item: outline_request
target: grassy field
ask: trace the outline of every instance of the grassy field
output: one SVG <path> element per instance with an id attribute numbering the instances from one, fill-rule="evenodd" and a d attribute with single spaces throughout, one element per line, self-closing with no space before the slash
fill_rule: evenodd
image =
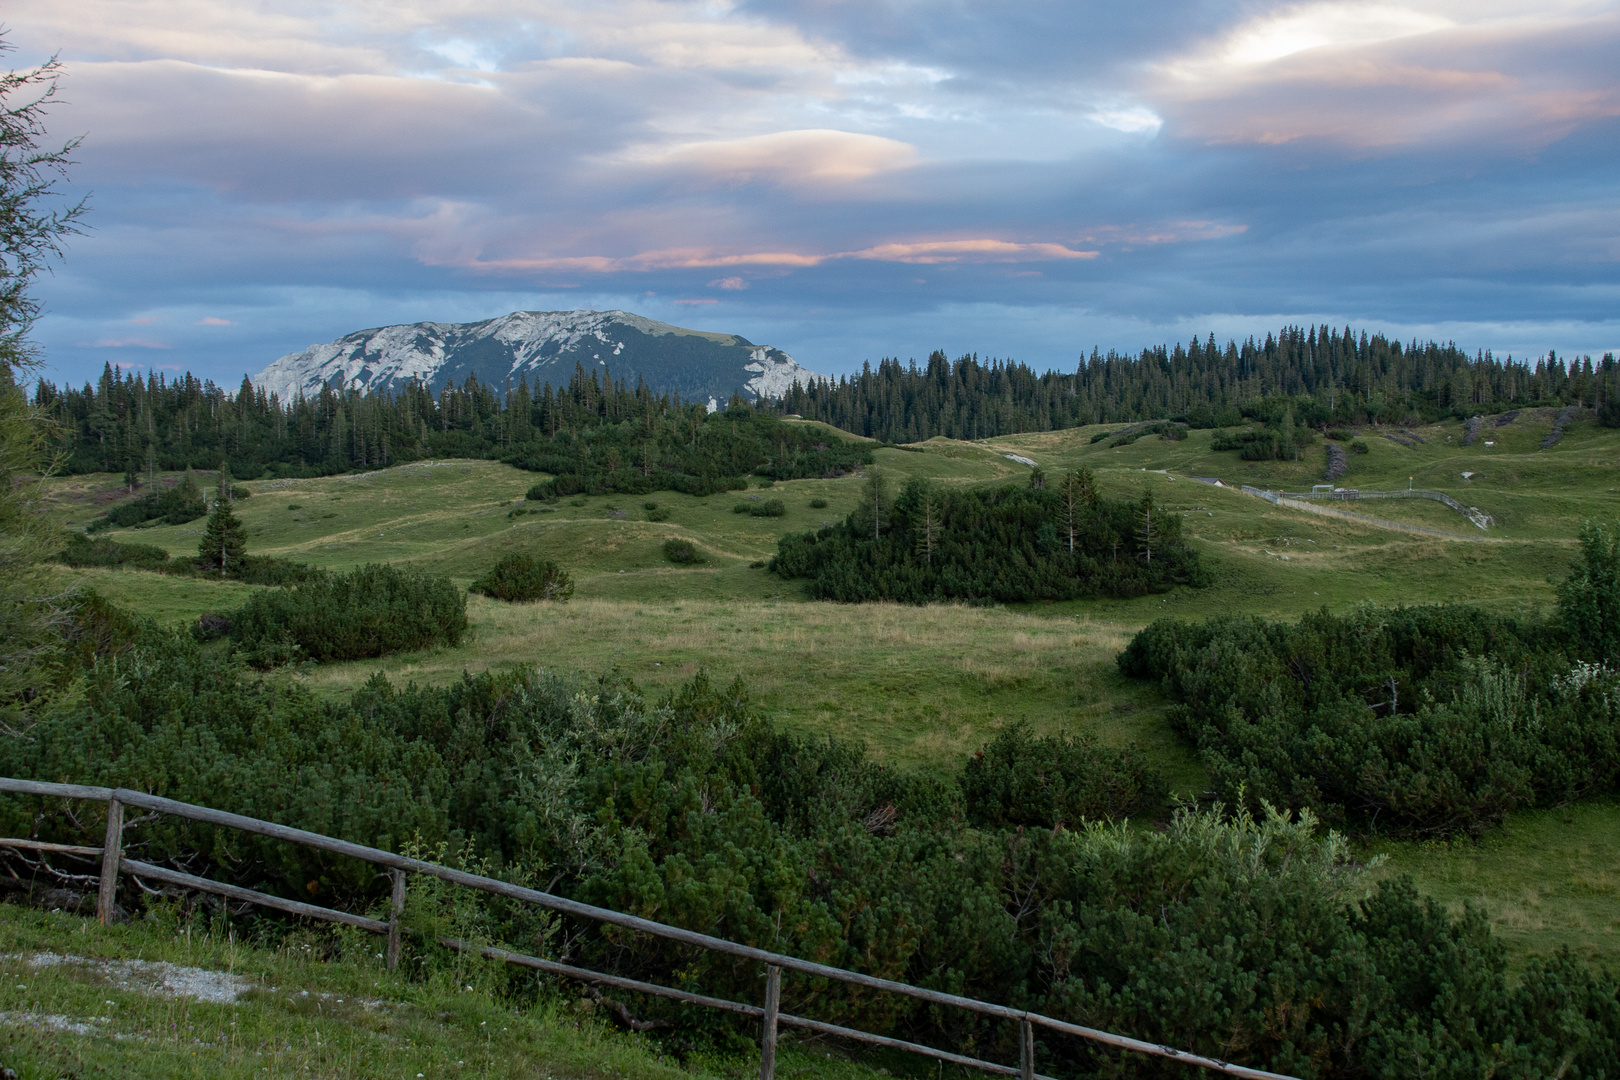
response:
<path id="1" fill-rule="evenodd" d="M 1416 429 L 1408 447 L 1369 430 L 1340 485 L 1369 490 L 1435 488 L 1493 515 L 1498 523 L 1484 533 L 1444 505 L 1416 500 L 1362 501 L 1347 509 L 1458 535 L 1456 540 L 1425 536 L 1275 506 L 1236 490 L 1241 483 L 1299 492 L 1320 481 L 1327 454 L 1321 441 L 1292 462 L 1248 463 L 1209 449 L 1213 432 L 1197 431 L 1174 443 L 1153 435 L 1119 448 L 1090 440 L 1099 428 L 878 450 L 878 465 L 898 481 L 920 476 L 946 485 L 1024 481 L 1032 459 L 1049 472 L 1084 464 L 1109 496 L 1135 497 L 1147 486 L 1165 510 L 1183 515 L 1184 528 L 1215 571 L 1211 587 L 1123 601 L 1090 601 L 1016 608 L 841 606 L 806 603 L 799 588 L 751 564 L 770 558 L 781 535 L 843 518 L 859 500 L 860 478 L 796 481 L 724 495 L 578 498 L 547 507 L 521 500 L 535 475 L 486 461 L 432 461 L 356 476 L 247 484 L 253 496 L 237 506 L 253 551 L 341 569 L 379 560 L 416 564 L 467 583 L 505 553 L 521 550 L 557 560 L 577 578 L 576 600 L 566 605 L 508 605 L 472 598 L 472 636 L 459 648 L 290 674 L 324 694 L 345 693 L 380 668 L 394 678 L 439 683 L 473 670 L 517 664 L 596 671 L 615 666 L 653 692 L 705 671 L 717 679 L 745 678 L 757 703 L 792 729 L 861 739 L 879 759 L 948 771 L 1001 727 L 1021 721 L 1040 731 L 1091 731 L 1110 744 L 1140 742 L 1158 756 L 1180 794 L 1204 788 L 1203 769 L 1167 727 L 1158 689 L 1119 678 L 1113 659 L 1132 633 L 1161 615 L 1197 618 L 1238 611 L 1285 618 L 1318 607 L 1459 601 L 1524 612 L 1550 609 L 1584 519 L 1620 520 L 1620 433 L 1581 418 L 1548 450 L 1539 446 L 1552 427 L 1552 410 L 1528 410 L 1466 447 L 1457 421 Z M 1415 873 L 1425 889 L 1448 902 L 1483 902 L 1518 955 L 1571 943 L 1590 955 L 1620 961 L 1609 889 L 1620 862 L 1620 810 L 1581 806 L 1570 823 L 1522 814 L 1480 846 L 1387 848 L 1391 867 Z M 128 572 L 71 574 L 134 609 L 174 622 L 238 606 L 246 586 Z M 58 481 L 51 512 L 76 528 L 124 494 L 113 476 Z M 157 544 L 178 555 L 195 550 L 201 523 L 110 532 L 114 538 Z M 707 560 L 694 568 L 669 565 L 660 548 L 671 537 L 693 540 Z M 767 497 L 785 502 L 784 518 L 758 518 L 734 510 Z M 670 517 L 648 521 L 649 500 Z"/>
<path id="2" fill-rule="evenodd" d="M 147 1077 L 206 1078 L 304 1077 L 352 1080 L 410 1077 L 571 1077 L 622 1080 L 738 1080 L 758 1075 L 757 1055 L 744 1052 L 685 1053 L 678 1061 L 651 1038 L 620 1032 L 598 1017 L 574 985 L 541 983 L 514 1008 L 507 979 L 525 977 L 474 959 L 408 981 L 389 972 L 369 950 L 344 949 L 363 958 L 320 959 L 324 937 L 296 932 L 273 948 L 252 947 L 251 923 L 163 918 L 104 929 L 81 916 L 8 907 L 0 928 L 0 1064 L 27 1080 Z M 877 1080 L 880 1066 L 855 1064 L 818 1046 L 797 1046 L 789 1034 L 779 1054 L 779 1076 L 813 1071 L 820 1080 Z M 163 983 L 193 989 L 210 1000 L 162 989 Z"/>

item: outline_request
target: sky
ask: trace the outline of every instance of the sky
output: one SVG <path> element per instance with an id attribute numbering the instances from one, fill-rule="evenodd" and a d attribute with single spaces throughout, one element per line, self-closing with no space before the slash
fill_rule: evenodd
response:
<path id="1" fill-rule="evenodd" d="M 840 0 L 37 0 L 8 14 L 9 66 L 23 69 L 56 53 L 64 64 L 52 136 L 83 138 L 65 194 L 89 197 L 88 227 L 38 287 L 47 311 L 33 331 L 56 380 L 92 380 L 104 366 L 195 373 L 232 386 L 279 356 L 359 329 L 413 321 L 468 322 L 522 309 L 616 308 L 782 348 L 813 371 L 840 375 L 882 357 L 973 352 L 1071 371 L 1088 352 L 1325 323 L 1524 356 L 1620 349 L 1620 0 L 1412 0 L 1408 2 Z"/>

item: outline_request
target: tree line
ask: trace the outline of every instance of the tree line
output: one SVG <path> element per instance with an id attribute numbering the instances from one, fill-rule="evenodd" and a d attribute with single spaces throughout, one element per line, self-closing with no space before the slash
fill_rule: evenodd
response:
<path id="1" fill-rule="evenodd" d="M 887 358 L 855 375 L 795 387 L 777 403 L 780 409 L 886 442 L 916 442 L 936 436 L 966 440 L 1103 423 L 1182 419 L 1199 428 L 1241 424 L 1252 402 L 1290 398 L 1322 424 L 1408 423 L 1497 412 L 1516 407 L 1574 404 L 1598 409 L 1607 423 L 1620 427 L 1620 372 L 1614 356 L 1566 358 L 1551 352 L 1533 362 L 1494 357 L 1488 350 L 1470 354 L 1454 344 L 1403 342 L 1350 329 L 1286 327 L 1277 333 L 1218 346 L 1212 334 L 1205 341 L 1147 348 L 1135 355 L 1095 350 L 1072 373 L 1038 372 L 1024 364 L 967 354 L 950 361 L 942 350 L 932 353 L 924 365 Z"/>
<path id="2" fill-rule="evenodd" d="M 1564 358 L 1551 353 L 1530 363 L 1464 351 L 1454 345 L 1405 343 L 1349 329 L 1290 327 L 1266 338 L 1218 346 L 1214 339 L 1146 349 L 1136 356 L 1094 350 L 1073 373 L 1038 372 L 1017 362 L 933 353 L 923 366 L 887 358 L 853 376 L 795 386 L 779 400 L 760 403 L 759 411 L 800 416 L 885 442 L 908 443 L 938 436 L 967 439 L 1087 425 L 1175 418 L 1197 427 L 1229 426 L 1287 403 L 1305 425 L 1417 422 L 1539 405 L 1568 404 L 1597 408 L 1604 421 L 1620 427 L 1620 369 L 1613 356 Z M 97 381 L 77 388 L 38 381 L 31 404 L 53 422 L 52 444 L 66 473 L 116 472 L 135 480 L 161 471 L 213 467 L 224 458 L 239 478 L 324 475 L 432 457 L 556 457 L 547 444 L 567 443 L 630 422 L 675 433 L 698 429 L 707 406 L 578 366 L 565 386 L 483 383 L 473 377 L 435 393 L 421 383 L 375 393 L 329 388 L 285 402 L 245 379 L 235 393 L 192 375 L 136 374 L 108 365 Z M 751 406 L 734 397 L 727 413 Z"/>

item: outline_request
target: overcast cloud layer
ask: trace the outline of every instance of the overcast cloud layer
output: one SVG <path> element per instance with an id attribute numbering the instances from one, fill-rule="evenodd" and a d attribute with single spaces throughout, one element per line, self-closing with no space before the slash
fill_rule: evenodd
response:
<path id="1" fill-rule="evenodd" d="M 812 370 L 840 373 L 882 356 L 973 351 L 1068 369 L 1093 346 L 1130 348 L 1196 334 L 1257 335 L 1286 321 L 1346 323 L 1515 354 L 1620 350 L 1620 1 L 1594 0 L 1272 3 L 911 0 L 709 2 L 434 0 L 54 0 L 15 11 L 9 26 L 15 67 L 58 52 L 67 67 L 53 129 L 84 138 L 72 189 L 92 192 L 92 227 L 42 288 L 49 312 L 35 332 L 59 378 L 90 379 L 106 364 L 197 372 L 231 384 L 280 355 L 361 328 L 417 320 L 468 321 L 524 308 L 618 307 L 696 328 L 731 331 L 787 350 Z"/>

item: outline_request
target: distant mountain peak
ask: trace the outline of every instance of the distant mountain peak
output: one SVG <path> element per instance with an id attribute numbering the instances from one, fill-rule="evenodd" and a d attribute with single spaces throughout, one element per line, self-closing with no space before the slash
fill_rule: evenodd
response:
<path id="1" fill-rule="evenodd" d="M 417 380 L 436 392 L 448 383 L 462 383 L 469 375 L 497 387 L 524 378 L 532 385 L 565 386 L 577 366 L 609 370 L 615 379 L 642 380 L 656 393 L 677 393 L 684 399 L 723 402 L 736 392 L 750 398 L 782 396 L 796 381 L 805 384 L 824 377 L 807 370 L 779 349 L 756 345 L 739 335 L 690 330 L 623 311 L 518 311 L 492 319 L 470 323 L 419 322 L 364 330 L 278 358 L 254 378 L 255 384 L 286 399 L 319 394 L 324 387 L 370 391 L 396 389 Z"/>

